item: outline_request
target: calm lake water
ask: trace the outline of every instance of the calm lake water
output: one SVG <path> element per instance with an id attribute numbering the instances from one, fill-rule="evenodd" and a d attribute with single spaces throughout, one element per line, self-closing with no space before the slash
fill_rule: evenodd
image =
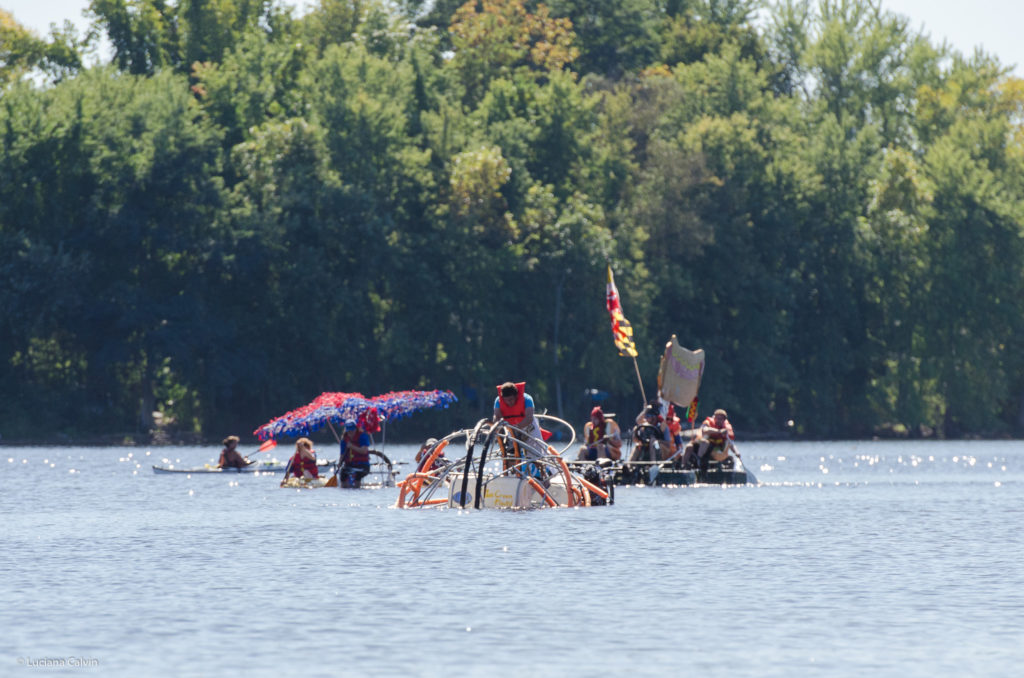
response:
<path id="1" fill-rule="evenodd" d="M 69 674 L 113 676 L 677 676 L 1020 676 L 1024 665 L 1024 442 L 894 442 L 744 443 L 740 450 L 762 484 L 742 487 L 618 488 L 614 507 L 525 511 L 395 510 L 396 490 L 283 490 L 271 475 L 154 475 L 150 466 L 164 458 L 189 466 L 215 460 L 217 448 L 0 448 L 0 676 Z M 385 450 L 393 460 L 411 460 L 415 447 L 390 445 Z"/>

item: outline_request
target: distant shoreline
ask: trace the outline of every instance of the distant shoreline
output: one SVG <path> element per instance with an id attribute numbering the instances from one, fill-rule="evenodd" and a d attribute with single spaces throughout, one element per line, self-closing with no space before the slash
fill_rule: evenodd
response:
<path id="1" fill-rule="evenodd" d="M 221 445 L 221 438 L 208 438 L 195 434 L 169 434 L 162 432 L 155 434 L 128 433 L 75 436 L 58 434 L 34 439 L 0 437 L 0 448 L 5 447 L 168 447 L 181 446 L 212 447 Z M 1024 440 L 1007 434 L 975 435 L 942 438 L 932 435 L 913 435 L 890 431 L 880 431 L 870 436 L 857 437 L 823 438 L 802 437 L 783 432 L 751 432 L 737 436 L 738 443 L 749 442 L 810 442 L 830 440 L 868 441 L 879 440 Z M 253 436 L 241 436 L 240 449 L 259 445 L 260 441 Z M 387 442 L 394 444 L 416 444 L 423 441 L 416 439 L 394 439 L 389 437 Z M 312 436 L 322 442 L 335 442 L 328 437 L 324 438 L 318 432 Z M 286 446 L 292 439 L 286 438 L 279 442 Z"/>

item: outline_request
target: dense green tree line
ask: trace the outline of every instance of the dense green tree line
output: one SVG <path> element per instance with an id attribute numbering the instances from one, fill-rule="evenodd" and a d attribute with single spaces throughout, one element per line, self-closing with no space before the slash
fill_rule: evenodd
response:
<path id="1" fill-rule="evenodd" d="M 662 347 L 671 335 L 708 353 L 701 408 L 726 406 L 739 430 L 818 436 L 862 436 L 888 429 L 958 435 L 1021 434 L 1024 416 L 1024 85 L 989 55 L 949 53 L 870 0 L 783 0 L 763 9 L 757 0 L 478 0 L 322 0 L 305 15 L 270 0 L 92 0 L 93 32 L 80 38 L 69 25 L 38 38 L 0 10 L 0 433 L 7 438 L 153 429 L 153 412 L 169 428 L 211 437 L 246 431 L 326 390 L 452 389 L 461 400 L 449 413 L 411 420 L 405 432 L 465 425 L 489 412 L 495 383 L 524 379 L 540 406 L 581 424 L 596 388 L 628 420 L 642 404 L 633 364 L 614 349 L 604 302 L 606 261 L 611 263 L 639 351 L 639 367 L 650 396 Z M 84 66 L 99 34 L 113 46 L 111 64 Z"/>

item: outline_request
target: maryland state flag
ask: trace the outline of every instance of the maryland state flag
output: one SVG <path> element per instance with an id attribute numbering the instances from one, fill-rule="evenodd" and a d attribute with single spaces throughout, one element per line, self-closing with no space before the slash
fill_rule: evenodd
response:
<path id="1" fill-rule="evenodd" d="M 611 318 L 614 342 L 621 356 L 637 357 L 637 353 L 633 339 L 633 330 L 628 320 L 624 316 L 618 292 L 614 282 L 612 270 L 609 263 L 607 271 L 608 277 L 606 296 L 606 305 Z"/>

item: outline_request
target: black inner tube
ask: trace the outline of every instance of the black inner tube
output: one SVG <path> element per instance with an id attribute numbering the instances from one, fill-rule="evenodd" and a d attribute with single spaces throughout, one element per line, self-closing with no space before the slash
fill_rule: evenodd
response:
<path id="1" fill-rule="evenodd" d="M 505 422 L 502 420 L 494 425 L 491 429 L 486 440 L 480 459 L 478 476 L 476 482 L 474 501 L 474 507 L 478 509 L 482 508 L 481 503 L 481 495 L 484 472 L 484 468 L 490 451 L 493 445 L 496 436 L 499 430 L 504 427 Z"/>
<path id="2" fill-rule="evenodd" d="M 472 465 L 473 452 L 480 429 L 489 421 L 486 419 L 481 419 L 476 425 L 471 435 L 466 441 L 467 453 L 463 471 L 463 477 L 461 487 L 461 491 L 459 499 L 460 503 L 460 508 L 464 509 L 466 501 L 466 494 L 468 487 L 468 475 Z"/>

